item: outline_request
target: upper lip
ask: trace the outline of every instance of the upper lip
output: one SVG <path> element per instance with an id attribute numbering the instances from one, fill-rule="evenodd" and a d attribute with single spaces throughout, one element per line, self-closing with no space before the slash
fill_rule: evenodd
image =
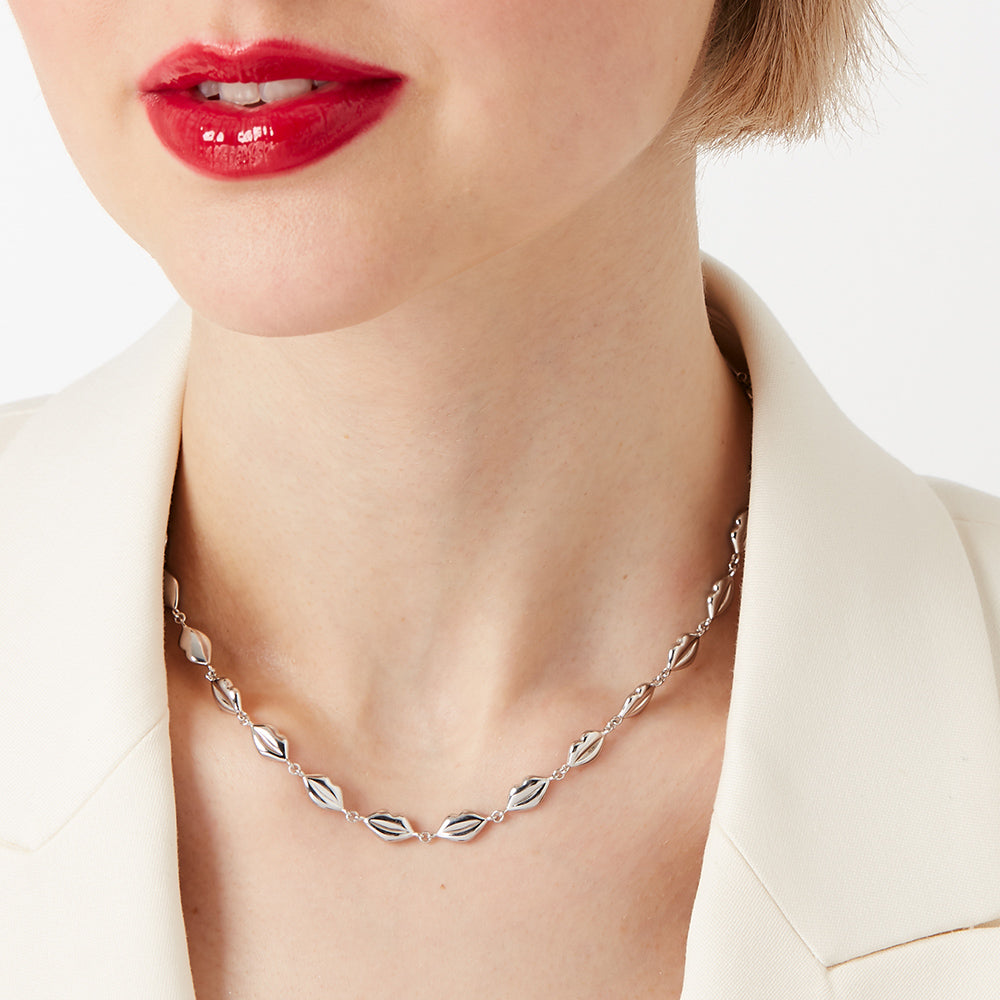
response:
<path id="1" fill-rule="evenodd" d="M 146 93 L 190 89 L 207 80 L 230 82 L 262 83 L 271 80 L 300 78 L 343 83 L 377 80 L 403 80 L 402 74 L 380 66 L 361 62 L 351 57 L 325 51 L 285 39 L 273 39 L 242 43 L 186 43 L 168 52 L 144 73 L 139 82 L 139 90 Z"/>

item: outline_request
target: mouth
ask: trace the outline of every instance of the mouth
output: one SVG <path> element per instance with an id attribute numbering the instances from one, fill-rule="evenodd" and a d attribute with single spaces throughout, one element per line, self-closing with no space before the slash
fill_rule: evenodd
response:
<path id="1" fill-rule="evenodd" d="M 371 129 L 389 112 L 405 82 L 405 77 L 387 69 L 282 40 L 268 40 L 240 46 L 187 44 L 169 53 L 146 72 L 138 86 L 151 126 L 164 147 L 190 168 L 213 177 L 236 179 L 264 177 L 304 167 L 333 153 Z"/>
<path id="2" fill-rule="evenodd" d="M 336 87 L 340 84 L 301 78 L 300 79 L 268 80 L 260 83 L 250 82 L 211 80 L 203 81 L 197 85 L 198 92 L 205 100 L 249 108 L 255 108 L 280 101 L 298 98 L 324 87 Z"/>

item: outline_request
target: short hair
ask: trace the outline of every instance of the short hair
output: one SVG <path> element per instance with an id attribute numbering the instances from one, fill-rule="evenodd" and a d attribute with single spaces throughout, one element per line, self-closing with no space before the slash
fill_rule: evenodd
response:
<path id="1" fill-rule="evenodd" d="M 829 120 L 854 113 L 862 86 L 871 75 L 873 53 L 892 48 L 880 19 L 879 0 L 717 0 L 700 67 L 676 125 L 679 137 L 701 147 L 734 147 L 762 137 L 793 139 L 814 137 Z"/>

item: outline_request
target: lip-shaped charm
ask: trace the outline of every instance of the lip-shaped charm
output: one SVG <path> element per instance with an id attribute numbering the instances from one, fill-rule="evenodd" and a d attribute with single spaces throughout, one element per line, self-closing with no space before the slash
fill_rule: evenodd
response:
<path id="1" fill-rule="evenodd" d="M 186 655 L 188 660 L 200 666 L 208 666 L 211 661 L 212 651 L 211 642 L 205 634 L 184 624 L 179 641 L 179 645 Z"/>
<path id="2" fill-rule="evenodd" d="M 582 735 L 578 741 L 571 746 L 567 758 L 567 764 L 571 767 L 577 767 L 590 762 L 597 756 L 601 749 L 605 738 L 604 733 L 593 731 L 588 731 Z"/>
<path id="3" fill-rule="evenodd" d="M 510 789 L 508 800 L 507 811 L 527 810 L 535 807 L 540 803 L 548 788 L 551 779 L 544 777 L 532 776 L 525 779 L 519 784 Z"/>
<path id="4" fill-rule="evenodd" d="M 333 153 L 376 124 L 392 107 L 405 81 L 394 71 L 283 40 L 267 40 L 239 46 L 187 44 L 169 53 L 146 72 L 138 85 L 153 130 L 167 150 L 198 172 L 220 178 L 258 178 L 301 168 Z"/>
<path id="5" fill-rule="evenodd" d="M 387 811 L 383 811 L 364 817 L 363 823 L 385 842 L 397 842 L 418 836 L 406 817 L 393 815 Z"/>

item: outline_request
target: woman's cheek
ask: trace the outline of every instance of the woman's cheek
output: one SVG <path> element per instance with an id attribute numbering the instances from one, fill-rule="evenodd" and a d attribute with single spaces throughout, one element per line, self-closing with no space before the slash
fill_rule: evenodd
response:
<path id="1" fill-rule="evenodd" d="M 62 0 L 12 0 L 10 5 L 24 37 L 49 110 L 67 148 L 89 185 L 101 188 L 100 175 L 113 172 L 117 166 L 124 171 L 135 155 L 136 129 L 141 122 L 132 84 L 133 69 L 126 54 L 133 51 L 134 26 L 131 30 L 122 3 L 66 2 Z"/>
<path id="2" fill-rule="evenodd" d="M 472 7 L 450 0 L 432 5 L 441 30 L 433 39 L 447 56 L 443 62 L 450 88 L 447 125 L 453 130 L 456 147 L 464 135 L 480 133 L 482 149 L 490 149 L 489 131 L 501 135 L 510 159 L 517 161 L 519 149 L 532 156 L 547 149 L 557 153 L 567 165 L 576 160 L 597 163 L 636 156 L 665 127 L 684 93 L 701 51 L 713 7 L 711 1 L 637 0 L 624 7 L 594 0 L 580 3 L 521 0 L 505 3 L 474 3 Z"/>

